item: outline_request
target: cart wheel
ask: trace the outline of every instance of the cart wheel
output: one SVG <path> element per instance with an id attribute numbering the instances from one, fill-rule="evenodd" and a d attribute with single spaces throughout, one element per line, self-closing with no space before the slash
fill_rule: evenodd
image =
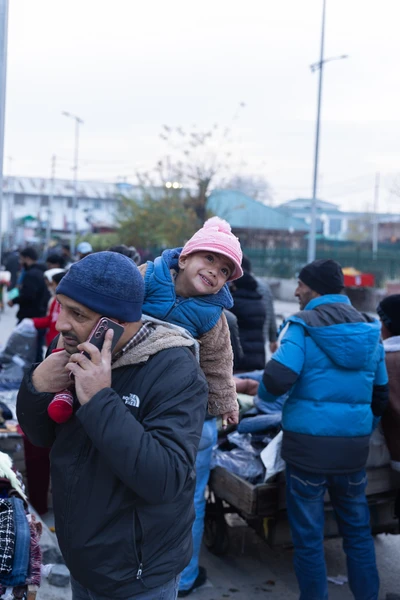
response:
<path id="1" fill-rule="evenodd" d="M 208 550 L 215 555 L 220 556 L 226 554 L 229 546 L 229 537 L 227 524 L 225 519 L 223 505 L 221 500 L 210 493 L 207 500 L 204 528 L 203 540 Z"/>

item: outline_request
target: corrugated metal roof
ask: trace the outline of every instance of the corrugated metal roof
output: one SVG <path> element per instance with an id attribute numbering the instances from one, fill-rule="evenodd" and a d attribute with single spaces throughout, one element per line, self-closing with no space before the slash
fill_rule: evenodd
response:
<path id="1" fill-rule="evenodd" d="M 47 178 L 12 176 L 8 176 L 3 178 L 3 191 L 7 193 L 11 192 L 17 194 L 22 194 L 35 196 L 38 195 L 51 195 L 51 179 Z M 78 181 L 78 196 L 81 198 L 97 198 L 101 199 L 112 198 L 119 194 L 118 184 L 93 181 Z M 55 179 L 53 193 L 54 196 L 66 197 L 73 196 L 74 187 L 72 180 L 59 179 Z"/>
<path id="2" fill-rule="evenodd" d="M 215 190 L 209 196 L 207 205 L 208 209 L 221 218 L 226 219 L 230 224 L 232 228 L 243 228 L 264 229 L 279 230 L 308 231 L 309 227 L 303 220 L 288 216 L 287 214 L 279 210 L 265 205 L 249 197 L 241 192 L 230 190 Z"/>

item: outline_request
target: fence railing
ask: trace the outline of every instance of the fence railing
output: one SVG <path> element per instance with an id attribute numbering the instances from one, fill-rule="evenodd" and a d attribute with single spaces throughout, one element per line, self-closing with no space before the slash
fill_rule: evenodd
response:
<path id="1" fill-rule="evenodd" d="M 356 247 L 351 249 L 341 247 L 321 250 L 317 250 L 317 259 L 335 259 L 344 267 L 352 267 L 363 272 L 374 274 L 377 286 L 381 285 L 387 280 L 400 279 L 400 250 L 383 250 L 378 252 L 374 259 L 371 250 Z M 260 276 L 287 278 L 296 277 L 300 270 L 307 262 L 307 249 L 293 249 L 281 248 L 257 250 L 243 248 L 244 252 L 250 259 L 254 273 Z"/>

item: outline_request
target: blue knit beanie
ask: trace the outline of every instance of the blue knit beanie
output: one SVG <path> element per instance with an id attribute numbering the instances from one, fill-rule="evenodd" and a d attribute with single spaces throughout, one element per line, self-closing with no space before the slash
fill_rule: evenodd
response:
<path id="1" fill-rule="evenodd" d="M 60 282 L 56 290 L 56 294 L 62 294 L 80 303 L 91 310 L 103 316 L 113 318 L 125 322 L 136 322 L 141 319 L 144 296 L 144 280 L 137 267 L 131 259 L 119 253 L 106 251 L 92 254 L 73 264 Z"/>

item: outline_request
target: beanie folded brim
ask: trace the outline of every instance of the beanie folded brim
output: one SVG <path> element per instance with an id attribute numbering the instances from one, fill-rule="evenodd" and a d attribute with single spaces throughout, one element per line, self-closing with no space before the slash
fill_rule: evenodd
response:
<path id="1" fill-rule="evenodd" d="M 125 322 L 135 322 L 140 321 L 142 314 L 142 301 L 135 302 L 131 300 L 126 300 L 116 297 L 110 297 L 110 293 L 102 294 L 99 289 L 95 290 L 86 287 L 80 283 L 76 283 L 65 276 L 60 282 L 56 290 L 56 294 L 63 294 L 102 316 L 113 318 Z"/>

